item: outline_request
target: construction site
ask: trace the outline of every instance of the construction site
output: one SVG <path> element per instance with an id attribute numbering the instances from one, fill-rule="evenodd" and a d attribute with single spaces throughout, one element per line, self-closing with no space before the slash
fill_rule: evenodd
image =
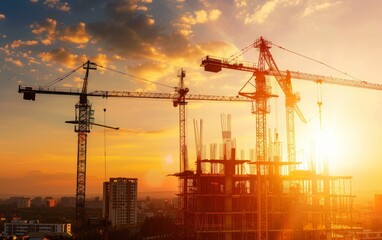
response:
<path id="1" fill-rule="evenodd" d="M 240 159 L 230 130 L 230 116 L 222 115 L 222 126 L 226 123 L 226 130 L 222 130 L 222 144 L 211 144 L 209 150 L 209 158 L 205 158 L 207 150 L 200 145 L 201 138 L 198 138 L 198 150 L 196 164 L 196 171 L 187 171 L 177 175 L 180 180 L 181 216 L 184 234 L 191 239 L 222 239 L 226 240 L 257 239 L 275 239 L 279 240 L 294 239 L 355 239 L 357 233 L 361 230 L 357 222 L 357 217 L 353 209 L 353 198 L 351 184 L 351 177 L 343 176 L 332 176 L 317 173 L 315 169 L 303 170 L 296 170 L 297 163 L 281 162 L 281 142 L 276 138 L 267 144 L 267 159 L 263 162 L 254 162 L 254 150 L 247 153 L 248 159 L 244 159 L 245 153 L 240 152 Z M 198 137 L 203 134 L 198 131 Z M 202 121 L 199 129 L 202 128 Z"/>
<path id="2" fill-rule="evenodd" d="M 179 165 L 179 172 L 173 174 L 178 180 L 179 185 L 178 194 L 179 201 L 177 222 L 180 228 L 180 239 L 213 240 L 316 240 L 320 239 L 347 240 L 356 239 L 362 229 L 353 205 L 355 196 L 352 192 L 352 176 L 331 176 L 325 163 L 316 163 L 317 159 L 312 159 L 303 165 L 296 159 L 295 112 L 302 122 L 307 122 L 297 104 L 301 98 L 292 89 L 292 79 L 307 80 L 320 85 L 324 83 L 378 90 L 382 90 L 382 85 L 362 81 L 337 78 L 299 72 L 279 70 L 269 50 L 274 44 L 261 37 L 235 55 L 228 58 L 207 56 L 202 59 L 201 64 L 205 71 L 217 73 L 225 69 L 248 72 L 252 75 L 236 96 L 192 95 L 184 83 L 185 72 L 181 70 L 179 76 L 180 80 L 174 94 L 139 92 L 107 91 L 87 92 L 87 82 L 89 71 L 101 66 L 89 61 L 82 66 L 86 71 L 82 92 L 72 92 L 58 91 L 47 88 L 19 87 L 19 92 L 24 94 L 25 100 L 35 100 L 36 93 L 47 94 L 72 95 L 80 96 L 80 100 L 76 107 L 76 120 L 67 122 L 76 125 L 75 130 L 78 134 L 78 145 L 76 203 L 76 215 L 77 239 L 81 239 L 81 232 L 85 225 L 86 140 L 87 135 L 90 131 L 92 112 L 87 97 L 119 97 L 165 99 L 170 99 L 175 107 L 179 107 Z M 186 133 L 186 106 L 189 100 L 221 101 L 226 102 L 240 101 L 252 103 L 252 113 L 255 117 L 256 131 L 254 149 L 247 152 L 238 150 L 231 128 L 231 115 L 221 115 L 222 141 L 218 144 L 212 144 L 207 148 L 203 141 L 203 122 L 194 122 L 194 133 L 196 149 L 196 159 L 189 161 L 187 154 Z M 287 157 L 283 157 L 283 142 L 276 131 L 271 131 L 272 126 L 267 126 L 267 117 L 270 112 L 269 101 L 274 95 L 268 81 L 267 76 L 275 78 L 285 97 L 286 121 L 286 149 Z M 251 49 L 258 49 L 259 55 L 257 64 L 241 61 L 241 55 Z M 322 102 L 318 99 L 317 103 L 321 114 Z M 321 170 L 316 167 L 321 164 Z"/>
<path id="3" fill-rule="evenodd" d="M 237 150 L 236 144 L 231 132 L 231 116 L 221 115 L 222 137 L 222 144 L 211 144 L 209 148 L 203 145 L 203 123 L 194 122 L 194 128 L 197 154 L 195 170 L 189 170 L 185 166 L 184 171 L 174 175 L 179 176 L 180 218 L 183 234 L 191 239 L 206 240 L 212 239 L 239 240 L 250 239 L 269 240 L 356 239 L 362 229 L 357 215 L 353 208 L 354 198 L 352 191 L 352 176 L 329 176 L 328 165 L 323 162 L 321 170 L 317 169 L 317 161 L 321 159 L 313 159 L 307 167 L 298 167 L 302 163 L 296 161 L 296 151 L 294 127 L 294 112 L 298 114 L 302 122 L 306 122 L 297 105 L 300 97 L 292 91 L 291 78 L 310 80 L 320 84 L 324 82 L 342 85 L 380 89 L 380 86 L 359 81 L 355 81 L 289 71 L 283 72 L 278 69 L 269 50 L 272 44 L 261 38 L 248 47 L 259 49 L 259 61 L 257 65 L 239 61 L 234 56 L 229 59 L 207 56 L 202 59 L 201 66 L 207 71 L 216 73 L 225 68 L 233 70 L 253 72 L 253 76 L 240 91 L 238 95 L 251 99 L 254 103 L 252 113 L 256 115 L 256 149 L 246 153 Z M 276 78 L 285 95 L 287 138 L 287 161 L 282 156 L 282 145 L 276 131 L 273 135 L 267 126 L 267 114 L 270 113 L 268 100 L 274 96 L 265 75 L 271 75 Z M 317 101 L 320 111 L 322 102 Z M 185 160 L 184 166 L 188 164 Z"/>

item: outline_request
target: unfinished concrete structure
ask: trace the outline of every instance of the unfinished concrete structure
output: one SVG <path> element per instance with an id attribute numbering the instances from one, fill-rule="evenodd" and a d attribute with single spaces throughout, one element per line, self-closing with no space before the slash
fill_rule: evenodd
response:
<path id="1" fill-rule="evenodd" d="M 220 146 L 220 155 L 217 154 L 217 144 L 210 145 L 210 159 L 204 157 L 205 153 L 201 144 L 201 135 L 202 124 L 195 131 L 197 151 L 196 171 L 188 171 L 177 175 L 184 184 L 180 185 L 179 196 L 183 200 L 179 209 L 182 222 L 184 238 L 205 240 L 214 239 L 232 240 L 251 239 L 294 240 L 335 239 L 352 239 L 360 229 L 356 226 L 352 208 L 354 196 L 351 191 L 351 177 L 330 176 L 324 173 L 319 173 L 315 168 L 308 170 L 290 170 L 290 164 L 299 164 L 281 161 L 281 143 L 276 139 L 270 143 L 267 161 L 259 163 L 254 161 L 252 156 L 248 159 L 237 159 L 235 141 L 231 138 L 229 117 L 227 121 L 222 119 L 223 132 L 223 142 Z M 225 128 L 223 122 L 229 123 Z M 250 151 L 250 155 L 254 155 L 254 151 Z"/>

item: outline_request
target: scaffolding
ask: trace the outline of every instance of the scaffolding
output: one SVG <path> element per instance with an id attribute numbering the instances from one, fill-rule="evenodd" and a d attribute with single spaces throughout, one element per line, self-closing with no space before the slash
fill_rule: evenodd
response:
<path id="1" fill-rule="evenodd" d="M 220 156 L 216 158 L 217 144 L 210 146 L 210 160 L 204 157 L 201 144 L 201 133 L 195 130 L 197 148 L 196 171 L 189 171 L 177 175 L 184 184 L 180 187 L 179 196 L 186 205 L 179 209 L 181 216 L 185 219 L 183 226 L 184 239 L 210 240 L 232 240 L 259 239 L 259 234 L 258 230 L 260 225 L 258 221 L 262 221 L 261 230 L 266 232 L 266 239 L 278 240 L 355 239 L 356 234 L 361 230 L 356 224 L 353 214 L 353 204 L 354 196 L 351 187 L 351 176 L 330 176 L 326 174 L 318 173 L 314 170 L 295 170 L 289 173 L 290 165 L 295 163 L 282 162 L 279 155 L 275 154 L 266 161 L 260 163 L 252 160 L 237 159 L 235 141 L 226 137 L 232 135 L 223 126 L 223 142 L 220 146 Z M 280 150 L 280 143 L 276 140 L 269 149 L 276 152 Z"/>

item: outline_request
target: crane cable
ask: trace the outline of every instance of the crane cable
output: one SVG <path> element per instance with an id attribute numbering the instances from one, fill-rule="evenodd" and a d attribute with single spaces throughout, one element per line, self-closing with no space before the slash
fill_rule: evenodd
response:
<path id="1" fill-rule="evenodd" d="M 144 81 L 154 84 L 164 87 L 170 88 L 172 89 L 176 89 L 176 87 L 156 82 L 140 77 L 130 74 L 120 71 L 105 67 L 96 63 L 93 63 L 97 66 L 104 69 L 121 74 L 127 76 L 128 76 Z M 86 64 L 82 64 L 82 65 L 58 77 L 52 81 L 42 86 L 44 88 L 51 86 L 63 80 L 83 67 Z"/>
<path id="2" fill-rule="evenodd" d="M 347 73 L 336 68 L 318 60 L 312 58 L 296 52 L 290 50 L 276 44 L 273 43 L 271 44 L 281 49 L 294 54 L 307 59 L 315 62 L 325 66 L 331 69 L 347 76 L 356 80 L 361 81 L 360 79 L 351 75 L 347 74 Z"/>
<path id="3" fill-rule="evenodd" d="M 82 65 L 59 77 L 58 77 L 52 81 L 44 85 L 42 85 L 43 88 L 51 86 L 54 84 L 55 84 L 63 80 L 83 67 L 86 64 L 82 64 Z"/>
<path id="4" fill-rule="evenodd" d="M 173 89 L 175 89 L 175 87 L 174 87 L 164 84 L 156 82 L 140 77 L 127 73 L 120 71 L 105 67 L 105 66 L 100 65 L 96 64 L 99 67 L 113 72 L 118 73 L 123 75 L 128 76 L 144 81 L 161 86 Z"/>
<path id="5" fill-rule="evenodd" d="M 251 43 L 251 44 L 243 48 L 239 51 L 233 54 L 228 58 L 228 62 L 231 62 L 235 60 L 239 57 L 241 56 L 252 48 L 254 47 L 254 43 Z"/>

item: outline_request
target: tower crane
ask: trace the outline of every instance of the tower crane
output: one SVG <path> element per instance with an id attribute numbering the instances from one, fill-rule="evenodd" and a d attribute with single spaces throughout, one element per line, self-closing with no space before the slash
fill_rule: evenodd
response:
<path id="1" fill-rule="evenodd" d="M 248 72 L 255 74 L 259 72 L 263 71 L 265 75 L 274 76 L 282 89 L 286 97 L 286 110 L 287 142 L 288 162 L 295 162 L 296 158 L 294 126 L 294 112 L 297 113 L 302 122 L 306 123 L 306 120 L 297 104 L 300 100 L 299 94 L 293 93 L 292 88 L 291 79 L 310 81 L 318 83 L 324 83 L 369 89 L 378 90 L 382 90 L 382 84 L 370 83 L 365 81 L 348 79 L 334 77 L 288 70 L 284 71 L 279 70 L 269 50 L 272 44 L 272 43 L 266 40 L 261 37 L 248 47 L 258 48 L 260 52 L 258 64 L 249 62 L 236 60 L 235 58 L 226 58 L 210 56 L 207 56 L 202 59 L 201 66 L 203 66 L 206 71 L 215 72 L 215 73 L 219 72 L 224 68 Z M 266 62 L 269 68 L 265 70 L 263 69 L 264 61 Z M 239 92 L 239 95 L 246 95 Z"/>
<path id="2" fill-rule="evenodd" d="M 112 127 L 100 124 L 94 123 L 94 110 L 91 109 L 91 105 L 87 98 L 88 96 L 87 90 L 88 86 L 89 70 L 96 70 L 96 64 L 92 62 L 88 61 L 77 69 L 72 71 L 73 72 L 81 68 L 81 67 L 86 70 L 81 92 L 77 91 L 75 95 L 79 96 L 79 101 L 75 106 L 75 120 L 71 121 L 66 121 L 66 123 L 75 124 L 74 131 L 78 134 L 77 155 L 76 193 L 76 200 L 75 223 L 77 229 L 76 234 L 76 239 L 81 239 L 83 238 L 85 222 L 85 208 L 86 186 L 86 172 L 87 150 L 87 135 L 90 131 L 90 126 L 95 125 L 118 130 L 119 128 Z M 54 93 L 50 91 L 45 92 L 42 88 L 40 91 L 34 91 L 32 86 L 23 88 L 20 85 L 19 92 L 24 92 L 24 100 L 35 100 L 35 93 L 41 93 L 56 94 L 73 95 L 72 92 L 62 92 Z"/>
<path id="3" fill-rule="evenodd" d="M 91 121 L 93 112 L 89 103 L 86 97 L 100 97 L 107 98 L 109 97 L 159 99 L 168 99 L 173 101 L 173 107 L 179 107 L 180 157 L 180 173 L 175 175 L 180 176 L 180 203 L 181 215 L 179 220 L 181 225 L 185 225 L 186 221 L 184 214 L 187 198 L 187 174 L 190 172 L 188 166 L 186 138 L 186 109 L 187 101 L 191 100 L 217 102 L 251 102 L 248 99 L 240 96 L 223 96 L 195 94 L 188 94 L 189 90 L 184 83 L 185 72 L 182 68 L 179 75 L 179 86 L 175 88 L 175 93 L 132 92 L 128 91 L 98 91 L 87 92 L 87 87 L 89 70 L 95 70 L 97 66 L 103 67 L 89 61 L 83 65 L 86 70 L 82 91 L 64 90 L 40 86 L 36 87 L 32 86 L 19 86 L 18 92 L 23 94 L 24 100 L 31 100 L 35 101 L 35 94 L 42 94 L 80 96 L 80 102 L 75 106 L 78 113 L 75 121 L 65 121 L 68 123 L 79 124 L 75 129 L 78 134 L 77 176 L 76 205 L 76 222 L 77 226 L 80 231 L 85 225 L 85 192 L 86 170 L 86 145 L 87 133 L 90 132 L 89 124 L 101 126 L 114 129 L 118 129 L 113 127 L 96 124 Z M 82 235 L 77 237 L 81 239 Z"/>
<path id="4" fill-rule="evenodd" d="M 211 56 L 207 56 L 202 59 L 201 66 L 203 66 L 205 71 L 215 72 L 219 72 L 224 68 L 248 72 L 254 74 L 243 87 L 239 90 L 239 95 L 256 100 L 256 106 L 255 110 L 256 116 L 256 161 L 258 181 L 258 223 L 257 229 L 258 234 L 257 239 L 268 239 L 267 228 L 267 194 L 265 188 L 261 183 L 261 169 L 262 163 L 266 158 L 266 115 L 269 111 L 266 110 L 266 103 L 269 98 L 274 97 L 266 85 L 265 78 L 266 75 L 275 77 L 279 85 L 285 94 L 287 142 L 288 161 L 292 163 L 296 162 L 295 130 L 294 125 L 294 111 L 298 114 L 302 122 L 307 122 L 297 105 L 300 100 L 300 96 L 292 92 L 291 78 L 296 79 L 316 82 L 321 84 L 324 83 L 355 87 L 378 90 L 382 90 L 382 84 L 370 83 L 358 80 L 352 80 L 307 73 L 303 73 L 296 71 L 280 71 L 277 66 L 269 50 L 273 44 L 261 37 L 254 42 L 254 43 L 228 58 L 224 58 Z M 259 52 L 258 64 L 237 60 L 238 57 L 251 48 L 257 48 Z M 243 89 L 249 85 L 255 86 L 255 92 L 244 92 Z M 255 85 L 250 82 L 253 76 L 255 76 Z M 268 69 L 265 68 L 265 62 L 268 66 Z"/>

